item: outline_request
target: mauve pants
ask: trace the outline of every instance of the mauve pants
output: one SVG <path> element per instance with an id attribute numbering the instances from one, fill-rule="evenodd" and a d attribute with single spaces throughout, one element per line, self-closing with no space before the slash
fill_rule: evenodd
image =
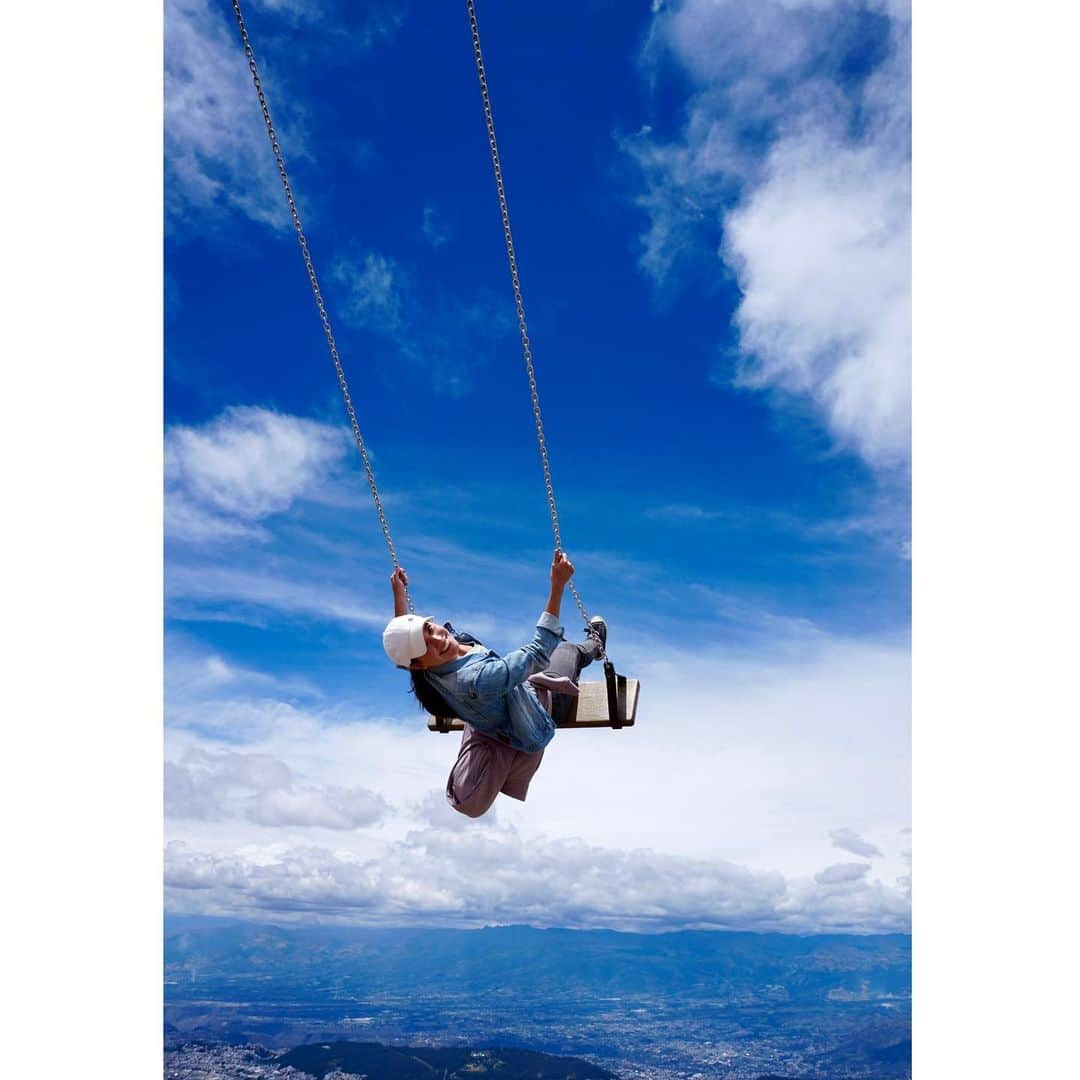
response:
<path id="1" fill-rule="evenodd" d="M 532 778 L 539 766 L 544 752 L 528 753 L 513 748 L 466 725 L 458 755 L 447 783 L 446 798 L 455 810 L 473 818 L 479 817 L 488 810 L 500 792 L 520 801 L 524 801 Z"/>

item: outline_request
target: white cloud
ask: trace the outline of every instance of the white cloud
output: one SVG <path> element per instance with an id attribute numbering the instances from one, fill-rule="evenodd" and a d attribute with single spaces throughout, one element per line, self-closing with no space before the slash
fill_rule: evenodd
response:
<path id="1" fill-rule="evenodd" d="M 469 818 L 454 811 L 449 806 L 443 789 L 430 792 L 412 808 L 416 816 L 425 826 L 440 830 L 448 830 L 462 832 L 477 828 L 484 830 L 496 829 L 500 823 L 499 810 L 500 799 L 485 815 L 479 818 Z"/>
<path id="2" fill-rule="evenodd" d="M 250 523 L 290 508 L 297 499 L 317 495 L 346 453 L 349 443 L 345 429 L 257 407 L 232 407 L 202 426 L 171 425 L 165 433 L 166 509 L 169 535 L 190 540 L 242 538 L 258 538 L 262 534 Z"/>
<path id="3" fill-rule="evenodd" d="M 166 815 L 177 818 L 200 818 L 209 820 L 230 815 L 229 803 L 235 799 L 237 790 L 258 789 L 291 785 L 291 774 L 285 765 L 270 755 L 261 754 L 223 753 L 214 754 L 195 750 L 182 762 L 167 761 L 165 765 L 165 785 Z"/>
<path id="4" fill-rule="evenodd" d="M 170 564 L 166 576 L 166 597 L 170 605 L 184 602 L 213 607 L 217 615 L 227 614 L 239 621 L 262 622 L 259 612 L 298 616 L 382 628 L 388 618 L 385 606 L 369 607 L 357 600 L 355 590 L 345 585 L 309 577 L 305 568 L 294 568 L 262 571 L 240 569 L 229 566 L 214 566 L 182 563 L 175 559 Z M 253 618 L 245 618 L 245 613 L 254 613 Z"/>
<path id="5" fill-rule="evenodd" d="M 856 537 L 861 541 L 869 538 L 898 557 L 911 561 L 910 521 L 906 504 L 906 493 L 895 488 L 879 488 L 869 495 L 860 495 L 858 511 L 843 517 L 827 518 L 801 514 L 791 509 L 748 505 L 715 507 L 686 503 L 669 503 L 646 508 L 645 517 L 725 530 L 753 532 L 759 535 L 777 534 L 794 537 L 805 543 L 838 546 Z"/>
<path id="6" fill-rule="evenodd" d="M 698 647 L 690 657 L 659 645 L 635 654 L 627 669 L 642 679 L 638 726 L 626 732 L 560 733 L 552 744 L 527 808 L 505 807 L 504 818 L 523 829 L 538 821 L 555 835 L 576 835 L 609 847 L 645 846 L 697 856 L 719 853 L 733 862 L 796 876 L 813 874 L 836 854 L 828 833 L 841 821 L 882 843 L 881 874 L 899 873 L 905 870 L 889 832 L 910 819 L 910 659 L 905 646 L 841 641 L 820 634 L 792 639 L 771 658 Z"/>
<path id="7" fill-rule="evenodd" d="M 908 4 L 864 4 L 863 10 L 891 16 L 888 56 L 860 87 L 838 75 L 860 17 L 859 5 L 758 0 L 686 0 L 657 12 L 643 59 L 647 77 L 656 78 L 663 62 L 674 60 L 689 76 L 693 87 L 682 132 L 668 141 L 646 130 L 623 144 L 640 167 L 646 187 L 638 200 L 651 219 L 643 238 L 642 268 L 659 283 L 671 286 L 681 257 L 714 249 L 728 266 L 715 265 L 718 276 L 734 271 L 743 295 L 735 317 L 740 353 L 735 373 L 738 385 L 811 401 L 837 444 L 860 454 L 872 465 L 885 469 L 906 465 L 910 456 L 910 30 Z"/>
<path id="8" fill-rule="evenodd" d="M 683 503 L 674 503 L 650 508 L 645 511 L 647 517 L 679 521 L 688 521 L 741 520 L 741 516 L 738 511 L 723 509 L 725 510 L 707 509 L 698 505 Z"/>
<path id="9" fill-rule="evenodd" d="M 820 885 L 848 885 L 864 880 L 871 868 L 869 863 L 844 863 L 831 865 L 814 876 L 814 880 Z"/>
<path id="10" fill-rule="evenodd" d="M 882 851 L 875 845 L 865 840 L 850 828 L 838 828 L 830 831 L 829 835 L 834 847 L 868 858 L 882 855 Z"/>
<path id="11" fill-rule="evenodd" d="M 332 264 L 329 275 L 345 289 L 345 302 L 342 308 L 343 316 L 356 325 L 369 327 L 379 333 L 388 336 L 399 335 L 404 328 L 404 309 L 407 303 L 406 295 L 410 288 L 406 274 L 400 264 L 393 259 L 375 252 L 367 252 L 360 262 L 342 258 Z"/>
<path id="12" fill-rule="evenodd" d="M 165 107 L 166 213 L 171 220 L 207 224 L 223 216 L 238 214 L 281 231 L 289 227 L 289 217 L 252 82 L 231 13 L 207 0 L 165 0 Z M 307 153 L 302 134 L 288 120 L 276 99 L 273 103 L 275 121 L 293 159 Z"/>
<path id="13" fill-rule="evenodd" d="M 249 813 L 252 820 L 261 825 L 315 827 L 338 829 L 352 829 L 376 823 L 386 811 L 388 805 L 381 797 L 364 788 L 349 788 L 331 787 L 326 789 L 290 790 L 273 790 L 260 793 Z"/>
<path id="14" fill-rule="evenodd" d="M 285 677 L 238 665 L 225 659 L 219 653 L 205 648 L 183 634 L 171 633 L 166 637 L 168 697 L 171 701 L 206 702 L 211 706 L 225 695 L 234 697 L 270 695 L 294 699 L 317 700 L 323 697 L 322 692 L 307 679 L 293 676 Z"/>
<path id="15" fill-rule="evenodd" d="M 413 372 L 429 381 L 437 392 L 455 398 L 470 392 L 475 372 L 513 332 L 514 323 L 505 303 L 481 293 L 468 297 L 459 292 L 451 293 L 439 287 L 425 289 L 416 274 L 396 259 L 372 250 L 359 255 L 338 258 L 331 266 L 329 279 L 340 292 L 339 310 L 346 321 L 388 339 Z M 430 242 L 437 242 L 434 226 L 424 226 Z"/>
<path id="16" fill-rule="evenodd" d="M 273 827 L 323 828 L 340 830 L 353 829 L 376 824 L 390 808 L 382 797 L 364 788 L 323 787 L 299 784 L 286 763 L 269 754 L 228 751 L 210 752 L 193 748 L 177 761 L 167 761 L 165 768 L 166 817 L 174 820 L 195 819 L 214 821 L 242 818 L 257 825 Z"/>
<path id="17" fill-rule="evenodd" d="M 226 852 L 200 851 L 183 842 L 170 842 L 166 852 L 166 883 L 176 909 L 191 908 L 192 898 L 177 895 L 177 890 L 206 890 L 213 895 L 193 900 L 205 911 L 210 905 L 248 915 L 267 910 L 304 911 L 321 917 L 343 916 L 352 921 L 445 923 L 468 926 L 514 922 L 542 926 L 605 927 L 628 930 L 668 929 L 674 927 L 727 928 L 805 932 L 840 929 L 885 931 L 907 929 L 907 903 L 901 891 L 850 874 L 834 880 L 788 879 L 776 872 L 754 871 L 720 860 L 667 856 L 644 850 L 611 851 L 571 839 L 525 839 L 510 829 L 414 833 L 387 847 L 375 858 L 358 858 L 315 845 L 255 848 Z"/>
<path id="18" fill-rule="evenodd" d="M 422 227 L 423 235 L 432 246 L 437 249 L 445 245 L 453 237 L 453 229 L 433 203 L 426 203 L 423 208 Z"/>
<path id="19" fill-rule="evenodd" d="M 256 0 L 256 7 L 282 15 L 295 22 L 308 21 L 321 17 L 324 13 L 323 4 L 318 0 Z"/>
<path id="20" fill-rule="evenodd" d="M 185 234 L 195 228 L 210 230 L 236 215 L 285 233 L 291 229 L 290 217 L 253 82 L 233 16 L 227 6 L 203 0 L 165 0 L 165 85 L 166 218 L 171 227 L 181 223 Z M 269 107 L 295 190 L 297 164 L 312 160 L 305 103 L 292 94 L 287 74 L 274 62 L 278 55 L 288 54 L 289 70 L 298 65 L 318 62 L 318 53 L 332 48 L 338 56 L 365 52 L 393 37 L 406 15 L 397 5 L 370 4 L 362 23 L 341 32 L 328 18 L 333 0 L 259 0 L 251 5 L 259 17 L 246 19 Z M 312 205 L 300 206 L 306 222 L 311 218 Z M 358 143 L 356 149 L 371 155 L 369 144 Z M 320 34 L 310 33 L 318 23 Z"/>
<path id="21" fill-rule="evenodd" d="M 893 466 L 906 462 L 910 451 L 911 395 L 910 173 L 907 161 L 874 144 L 853 146 L 821 129 L 780 141 L 770 156 L 765 180 L 725 221 L 725 255 L 735 269 L 744 296 L 735 317 L 743 353 L 736 380 L 743 385 L 806 396 L 816 404 L 838 444 L 859 451 L 872 465 Z"/>
<path id="22" fill-rule="evenodd" d="M 259 543 L 264 542 L 268 537 L 267 531 L 258 526 L 224 516 L 193 500 L 184 492 L 175 488 L 167 492 L 165 504 L 165 534 L 172 539 L 181 540 L 195 544 L 227 543 L 244 540 Z"/>

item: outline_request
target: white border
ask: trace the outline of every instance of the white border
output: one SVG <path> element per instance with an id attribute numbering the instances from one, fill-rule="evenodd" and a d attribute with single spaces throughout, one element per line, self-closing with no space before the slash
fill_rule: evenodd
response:
<path id="1" fill-rule="evenodd" d="M 1070 324 L 1075 307 L 1078 176 L 1075 143 L 1077 11 L 1074 5 L 1035 3 L 1024 6 L 918 4 L 915 15 L 915 235 L 914 626 L 915 718 L 914 1075 L 918 1077 L 1015 1077 L 1057 1074 L 1076 1056 L 1067 1045 L 1075 950 L 1069 873 L 1076 844 L 1068 825 L 1075 816 L 1071 719 L 1075 722 L 1076 496 L 1077 345 Z"/>
<path id="2" fill-rule="evenodd" d="M 916 1076 L 1023 1076 L 1060 1070 L 1073 1055 L 1063 1048 L 1072 996 L 1063 991 L 1075 965 L 1071 885 L 1075 691 L 1077 351 L 1074 328 L 1077 228 L 1075 6 L 1035 2 L 1021 8 L 916 6 L 915 270 Z M 93 1069 L 100 1046 L 125 1075 L 156 1075 L 161 1068 L 161 12 L 158 5 L 130 0 L 115 5 L 16 5 L 4 17 L 11 62 L 0 73 L 6 121 L 2 438 L 4 481 L 5 768 L 7 984 L 17 995 L 7 1050 L 10 1072 L 33 1068 L 59 1076 Z"/>
<path id="3" fill-rule="evenodd" d="M 0 432 L 4 478 L 4 668 L 5 972 L 8 1073 L 65 1077 L 107 1070 L 117 1075 L 161 1076 L 161 644 L 162 14 L 157 4 L 129 0 L 116 4 L 15 5 L 4 11 L 5 63 L 0 72 L 4 109 L 4 300 Z"/>

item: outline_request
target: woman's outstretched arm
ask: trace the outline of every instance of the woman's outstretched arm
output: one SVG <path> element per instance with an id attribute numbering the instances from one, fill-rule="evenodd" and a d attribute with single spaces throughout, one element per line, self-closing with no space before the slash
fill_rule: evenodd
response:
<path id="1" fill-rule="evenodd" d="M 483 698 L 497 697 L 523 682 L 532 674 L 545 668 L 549 662 L 553 651 L 562 639 L 562 628 L 559 624 L 559 614 L 563 592 L 574 571 L 573 563 L 560 551 L 555 551 L 550 573 L 551 586 L 547 606 L 539 618 L 534 638 L 530 643 L 502 657 L 491 657 L 468 671 L 465 675 L 469 692 Z"/>
<path id="2" fill-rule="evenodd" d="M 394 600 L 394 616 L 401 616 L 409 613 L 408 600 L 408 579 L 404 568 L 397 566 L 390 577 Z"/>
<path id="3" fill-rule="evenodd" d="M 558 618 L 560 613 L 561 601 L 565 587 L 574 573 L 574 567 L 563 551 L 556 549 L 554 555 L 550 573 L 551 587 L 549 597 L 545 611 Z"/>

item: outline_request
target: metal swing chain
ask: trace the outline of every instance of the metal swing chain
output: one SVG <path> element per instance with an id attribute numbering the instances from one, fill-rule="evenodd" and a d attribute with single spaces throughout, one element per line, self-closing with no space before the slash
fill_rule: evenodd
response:
<path id="1" fill-rule="evenodd" d="M 359 426 L 336 343 L 286 169 L 285 164 L 262 85 L 243 15 L 238 0 L 232 0 L 232 6 L 261 108 L 264 122 L 288 204 L 293 225 L 303 258 L 331 357 L 336 371 L 342 396 L 356 444 L 359 450 L 384 537 L 394 568 L 399 565 L 388 522 L 377 487 L 374 474 Z M 409 611 L 414 612 L 411 596 L 407 595 Z"/>
<path id="2" fill-rule="evenodd" d="M 562 549 L 561 535 L 535 375 L 508 209 L 480 40 L 474 0 L 466 0 L 479 82 L 495 179 L 525 364 L 527 372 L 535 424 L 547 498 L 556 548 Z M 589 615 L 572 581 L 568 585 L 583 620 L 588 625 Z"/>

